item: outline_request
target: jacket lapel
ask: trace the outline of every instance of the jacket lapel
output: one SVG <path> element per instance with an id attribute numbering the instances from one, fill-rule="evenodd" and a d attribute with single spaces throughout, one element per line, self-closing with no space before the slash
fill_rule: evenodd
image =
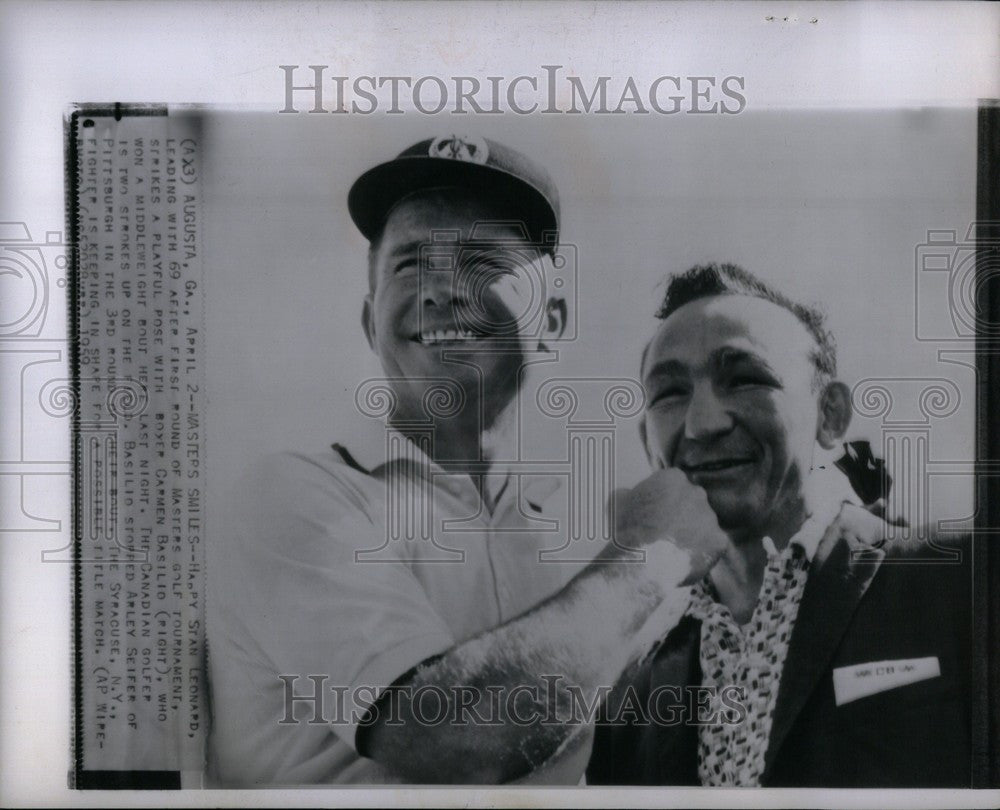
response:
<path id="1" fill-rule="evenodd" d="M 885 552 L 876 546 L 884 540 L 884 521 L 856 506 L 846 506 L 827 531 L 816 552 L 791 638 L 778 692 L 764 772 L 765 781 L 786 736 L 828 665 L 853 615 L 885 556 Z"/>
<path id="2" fill-rule="evenodd" d="M 645 764 L 643 783 L 673 785 L 698 785 L 698 727 L 689 721 L 674 724 L 652 723 L 651 732 L 647 738 L 653 745 L 639 755 Z M 700 653 L 701 622 L 686 615 L 668 636 L 652 663 L 647 684 L 647 698 L 654 688 L 669 686 L 677 687 L 681 700 L 686 702 L 687 694 L 684 690 L 691 684 L 701 684 Z"/>

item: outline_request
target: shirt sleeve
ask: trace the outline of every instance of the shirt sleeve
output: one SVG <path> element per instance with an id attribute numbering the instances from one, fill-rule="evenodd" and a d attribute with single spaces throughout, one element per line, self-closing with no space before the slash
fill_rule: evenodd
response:
<path id="1" fill-rule="evenodd" d="M 358 721 L 386 687 L 418 663 L 453 646 L 455 639 L 408 565 L 394 561 L 356 561 L 354 552 L 378 547 L 384 540 L 383 524 L 371 519 L 373 491 L 366 489 L 367 478 L 336 461 L 286 453 L 270 456 L 241 482 L 228 561 L 232 564 L 222 598 L 237 606 L 253 655 L 275 674 L 298 676 L 305 684 L 307 676 L 325 676 L 326 696 L 343 695 L 342 716 L 330 728 L 354 748 Z"/>

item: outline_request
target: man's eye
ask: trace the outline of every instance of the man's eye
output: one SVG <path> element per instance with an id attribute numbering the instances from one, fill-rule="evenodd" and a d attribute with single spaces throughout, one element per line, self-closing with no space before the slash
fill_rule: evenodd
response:
<path id="1" fill-rule="evenodd" d="M 649 405 L 654 406 L 659 404 L 666 405 L 677 401 L 684 397 L 687 393 L 685 388 L 678 386 L 672 386 L 655 392 Z"/>
<path id="2" fill-rule="evenodd" d="M 740 373 L 732 376 L 729 381 L 730 387 L 737 388 L 763 386 L 774 387 L 777 382 L 767 375 L 760 373 Z"/>
<path id="3" fill-rule="evenodd" d="M 502 277 L 516 274 L 513 268 L 503 264 L 485 262 L 480 264 L 463 267 L 461 277 L 465 283 L 486 284 L 496 283 Z"/>
<path id="4" fill-rule="evenodd" d="M 401 263 L 396 267 L 395 272 L 398 275 L 407 272 L 412 272 L 419 266 L 415 260 L 410 261 L 406 261 Z"/>

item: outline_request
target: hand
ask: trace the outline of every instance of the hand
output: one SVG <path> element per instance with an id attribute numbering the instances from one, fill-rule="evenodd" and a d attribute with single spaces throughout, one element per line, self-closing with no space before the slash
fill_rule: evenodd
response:
<path id="1" fill-rule="evenodd" d="M 619 547 L 647 550 L 647 556 L 662 542 L 686 553 L 689 562 L 687 571 L 672 569 L 675 584 L 692 584 L 705 576 L 723 554 L 729 542 L 708 502 L 705 490 L 690 483 L 684 473 L 675 469 L 663 469 L 655 472 L 630 490 L 616 490 L 613 496 L 615 529 L 614 544 Z"/>

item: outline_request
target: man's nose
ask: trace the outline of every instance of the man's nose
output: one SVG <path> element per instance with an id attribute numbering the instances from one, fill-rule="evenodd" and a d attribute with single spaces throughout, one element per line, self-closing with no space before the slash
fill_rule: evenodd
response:
<path id="1" fill-rule="evenodd" d="M 440 307 L 452 304 L 456 296 L 455 281 L 455 273 L 451 270 L 434 269 L 425 271 L 421 277 L 420 298 L 424 307 L 436 306 Z"/>
<path id="2" fill-rule="evenodd" d="M 709 382 L 695 384 L 685 417 L 685 438 L 692 440 L 704 440 L 730 431 L 733 427 L 733 419 Z"/>

